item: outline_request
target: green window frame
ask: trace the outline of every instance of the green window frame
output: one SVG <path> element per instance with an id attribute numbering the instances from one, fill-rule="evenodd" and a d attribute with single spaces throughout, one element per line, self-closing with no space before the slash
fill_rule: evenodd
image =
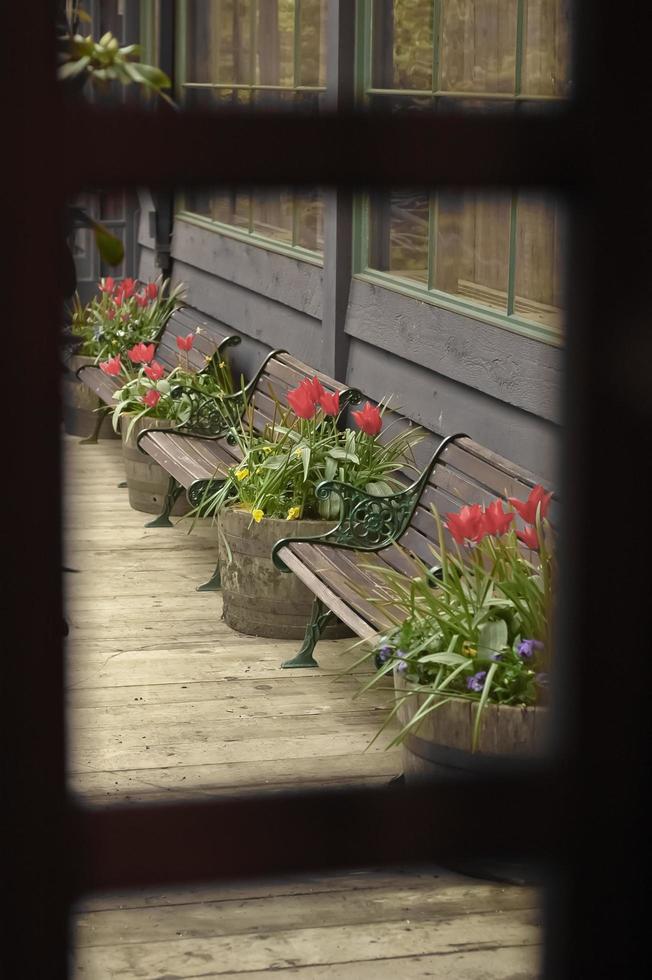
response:
<path id="1" fill-rule="evenodd" d="M 254 102 L 258 93 L 276 93 L 299 97 L 312 97 L 318 102 L 327 85 L 301 84 L 301 41 L 300 28 L 302 12 L 302 0 L 293 1 L 292 85 L 255 83 L 256 33 L 256 13 L 258 3 L 266 0 L 249 0 L 249 80 L 245 82 L 198 82 L 187 79 L 187 51 L 189 24 L 187 0 L 178 0 L 176 27 L 176 98 L 184 105 L 190 92 L 201 90 L 232 96 L 234 102 Z M 176 199 L 175 218 L 182 221 L 319 266 L 323 266 L 323 250 L 308 248 L 300 241 L 303 202 L 310 197 L 288 189 L 285 193 L 290 197 L 291 219 L 290 240 L 286 241 L 266 234 L 256 227 L 255 207 L 260 198 L 255 192 L 240 194 L 241 199 L 247 199 L 246 212 L 247 218 L 237 225 L 208 216 L 193 211 L 185 195 L 179 192 Z M 321 196 L 318 189 L 314 195 L 314 201 L 321 202 Z"/>
<path id="2" fill-rule="evenodd" d="M 477 318 L 524 335 L 555 345 L 562 343 L 560 327 L 530 319 L 517 309 L 517 240 L 519 216 L 519 195 L 515 189 L 509 199 L 508 257 L 504 312 L 476 300 L 464 298 L 438 288 L 434 281 L 437 241 L 439 191 L 428 191 L 427 222 L 427 267 L 422 282 L 394 271 L 382 271 L 371 264 L 372 199 L 370 194 L 357 194 L 354 206 L 353 274 L 356 278 L 379 285 L 420 301 Z M 525 26 L 528 0 L 515 0 L 516 13 L 513 91 L 448 90 L 442 87 L 442 19 L 445 0 L 432 0 L 432 85 L 428 88 L 393 88 L 376 85 L 373 75 L 374 15 L 374 0 L 358 0 L 356 31 L 356 96 L 358 104 L 369 108 L 383 102 L 399 112 L 411 100 L 415 100 L 410 107 L 419 110 L 435 110 L 450 100 L 456 103 L 484 101 L 488 106 L 509 103 L 516 105 L 561 102 L 568 98 L 567 94 L 539 94 L 523 91 L 525 44 Z"/>

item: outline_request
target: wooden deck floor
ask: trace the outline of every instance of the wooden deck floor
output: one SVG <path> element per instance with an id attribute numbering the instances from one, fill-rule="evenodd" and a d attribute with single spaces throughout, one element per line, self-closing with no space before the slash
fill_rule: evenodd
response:
<path id="1" fill-rule="evenodd" d="M 67 652 L 70 787 L 91 805 L 109 805 L 118 802 L 280 790 L 289 786 L 385 782 L 400 771 L 399 756 L 379 745 L 366 749 L 384 711 L 378 694 L 352 701 L 359 679 L 338 676 L 348 661 L 349 641 L 322 643 L 318 649 L 320 671 L 280 671 L 279 665 L 298 645 L 237 635 L 220 620 L 220 594 L 194 592 L 195 585 L 210 575 L 215 559 L 215 531 L 211 528 L 144 529 L 145 516 L 129 509 L 117 441 L 88 447 L 66 438 L 66 564 L 79 571 L 66 576 L 69 637 Z M 534 890 L 477 882 L 433 867 L 390 873 L 372 871 L 220 887 L 96 897 L 79 909 L 74 922 L 77 950 L 74 977 L 86 980 L 142 978 L 302 976 L 319 978 L 450 977 L 465 980 L 528 980 L 536 976 L 540 940 L 538 898 Z"/>

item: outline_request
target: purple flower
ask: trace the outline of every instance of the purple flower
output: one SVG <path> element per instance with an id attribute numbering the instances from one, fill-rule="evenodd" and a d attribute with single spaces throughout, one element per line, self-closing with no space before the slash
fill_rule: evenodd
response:
<path id="1" fill-rule="evenodd" d="M 467 689 L 477 692 L 483 691 L 485 680 L 487 673 L 486 671 L 481 671 L 466 679 Z"/>
<path id="2" fill-rule="evenodd" d="M 383 645 L 378 651 L 378 659 L 382 662 L 386 662 L 390 657 L 392 655 L 393 649 L 390 645 Z"/>
<path id="3" fill-rule="evenodd" d="M 529 659 L 533 656 L 535 651 L 543 649 L 543 643 L 535 639 L 524 639 L 519 644 L 516 651 L 525 659 Z"/>
<path id="4" fill-rule="evenodd" d="M 495 653 L 491 654 L 489 659 L 495 662 L 498 662 L 502 660 L 502 654 L 500 653 Z"/>
<path id="5" fill-rule="evenodd" d="M 402 661 L 398 663 L 396 668 L 398 672 L 402 673 L 406 671 L 408 667 L 408 665 L 405 659 L 408 654 L 400 649 L 396 651 L 395 656 Z"/>

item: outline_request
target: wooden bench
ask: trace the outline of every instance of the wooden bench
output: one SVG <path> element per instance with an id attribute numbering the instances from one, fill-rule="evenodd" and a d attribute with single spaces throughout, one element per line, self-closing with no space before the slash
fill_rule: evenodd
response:
<path id="1" fill-rule="evenodd" d="M 371 596 L 382 596 L 383 577 L 368 566 L 390 567 L 412 577 L 415 573 L 411 558 L 420 559 L 436 575 L 432 547 L 438 545 L 437 526 L 430 507 L 434 504 L 441 516 L 466 504 L 489 504 L 498 497 L 504 500 L 510 495 L 525 500 L 536 483 L 546 484 L 526 471 L 474 442 L 462 433 L 444 438 L 418 479 L 401 491 L 386 497 L 376 497 L 337 481 L 326 481 L 317 486 L 317 496 L 326 499 L 332 492 L 338 495 L 342 503 L 340 523 L 321 537 L 283 539 L 275 544 L 272 554 L 274 564 L 282 571 L 295 573 L 315 596 L 312 613 L 301 648 L 294 658 L 284 663 L 284 667 L 318 667 L 313 655 L 315 646 L 330 618 L 336 616 L 362 638 L 369 638 L 393 625 L 378 604 L 370 601 Z M 391 613 L 400 621 L 405 614 L 394 608 Z"/>
<path id="2" fill-rule="evenodd" d="M 339 382 L 297 360 L 281 349 L 268 354 L 251 380 L 242 390 L 220 401 L 196 395 L 196 411 L 182 430 L 145 429 L 138 437 L 138 446 L 150 455 L 170 476 L 170 487 L 166 508 L 170 507 L 185 488 L 190 505 L 198 507 L 207 490 L 220 485 L 229 470 L 241 457 L 238 447 L 229 440 L 229 425 L 224 421 L 230 405 L 231 424 L 238 422 L 247 405 L 251 407 L 255 430 L 260 432 L 274 420 L 276 401 L 288 408 L 287 393 L 298 386 L 304 378 L 316 376 L 327 391 L 340 393 L 340 405 L 356 404 L 363 398 L 357 390 L 342 387 Z M 199 592 L 219 589 L 220 580 L 218 566 L 208 582 L 198 587 Z"/>
<path id="3" fill-rule="evenodd" d="M 179 365 L 179 350 L 175 338 L 193 333 L 195 337 L 192 348 L 188 353 L 188 365 L 191 370 L 201 372 L 208 369 L 212 360 L 222 358 L 227 348 L 239 344 L 241 340 L 240 336 L 229 334 L 226 327 L 214 322 L 208 323 L 203 321 L 197 313 L 189 308 L 182 307 L 172 313 L 157 335 L 150 341 L 156 344 L 156 360 L 169 372 Z M 124 383 L 124 378 L 106 375 L 97 365 L 84 365 L 76 371 L 77 377 L 105 403 L 106 409 L 98 411 L 98 420 L 94 434 L 85 442 L 96 442 L 98 432 L 104 416 L 116 405 L 113 395 Z M 198 327 L 200 332 L 196 333 Z"/>

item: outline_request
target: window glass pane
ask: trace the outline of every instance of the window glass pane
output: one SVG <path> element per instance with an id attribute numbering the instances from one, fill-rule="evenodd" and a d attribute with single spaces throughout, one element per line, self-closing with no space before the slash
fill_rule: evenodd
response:
<path id="1" fill-rule="evenodd" d="M 522 77 L 523 81 L 522 86 L 524 93 L 562 97 L 570 95 L 570 34 L 571 0 L 528 0 L 526 6 L 524 32 L 524 53 Z"/>
<path id="2" fill-rule="evenodd" d="M 211 38 L 212 18 L 211 14 L 212 6 L 207 4 L 188 4 L 186 56 L 186 73 L 184 81 L 210 83 L 212 78 Z"/>
<path id="3" fill-rule="evenodd" d="M 327 4 L 326 0 L 301 0 L 299 33 L 300 45 L 300 64 L 298 73 L 297 84 L 315 86 L 324 86 L 326 82 L 326 18 Z"/>
<path id="4" fill-rule="evenodd" d="M 469 91 L 507 93 L 515 91 L 517 5 L 516 0 L 442 0 L 441 45 L 441 89 L 447 91 Z"/>
<path id="5" fill-rule="evenodd" d="M 233 225 L 247 231 L 249 230 L 250 210 L 250 192 L 243 192 L 236 189 L 226 191 L 214 192 L 210 195 L 210 212 L 208 216 L 219 222 Z"/>
<path id="6" fill-rule="evenodd" d="M 372 86 L 378 88 L 418 90 L 432 90 L 433 40 L 433 0 L 374 0 L 372 12 L 373 21 Z"/>
<path id="7" fill-rule="evenodd" d="M 563 273 L 564 265 L 563 244 L 566 239 L 564 232 L 564 215 L 561 205 L 548 196 L 532 193 L 521 193 L 518 199 L 517 208 L 516 261 L 514 315 L 560 329 L 563 298 Z"/>
<path id="8" fill-rule="evenodd" d="M 312 251 L 323 252 L 323 199 L 319 190 L 312 193 L 304 192 L 295 196 L 297 244 Z"/>
<path id="9" fill-rule="evenodd" d="M 415 280 L 427 286 L 428 278 L 428 232 L 429 196 L 426 190 L 394 191 L 373 195 L 370 214 L 369 266 L 380 271 L 390 272 L 398 276 Z"/>
<path id="10" fill-rule="evenodd" d="M 490 194 L 482 192 L 441 192 L 437 195 L 436 210 L 436 239 L 434 251 L 433 287 L 463 299 L 481 304 L 506 313 L 509 274 L 510 196 L 505 194 Z"/>
<path id="11" fill-rule="evenodd" d="M 261 85 L 280 85 L 290 87 L 294 86 L 294 28 L 295 0 L 257 0 L 255 82 Z"/>
<path id="12" fill-rule="evenodd" d="M 264 192 L 260 191 L 255 193 L 252 198 L 252 210 L 253 230 L 258 234 L 291 244 L 293 237 L 293 200 L 291 192 L 277 191 Z"/>

